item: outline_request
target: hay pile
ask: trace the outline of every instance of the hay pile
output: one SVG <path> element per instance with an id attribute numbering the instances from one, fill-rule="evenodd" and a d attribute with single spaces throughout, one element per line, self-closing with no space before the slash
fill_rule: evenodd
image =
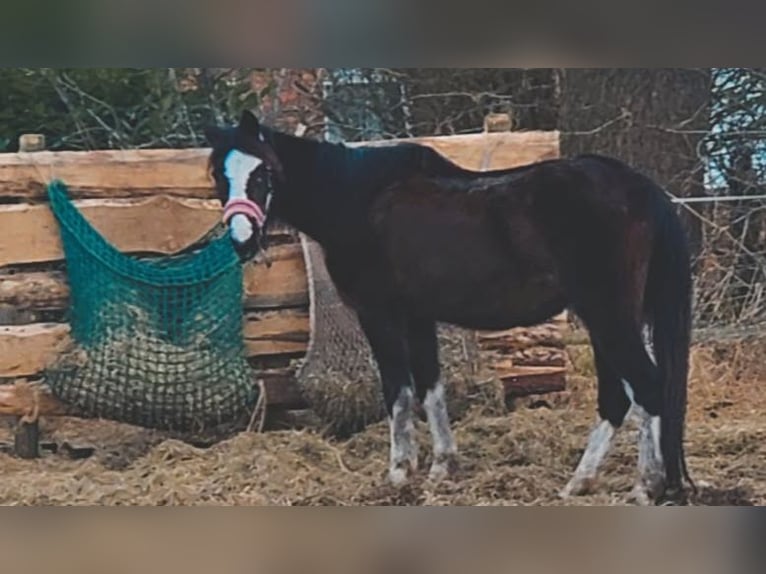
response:
<path id="1" fill-rule="evenodd" d="M 455 427 L 461 454 L 461 470 L 455 481 L 434 485 L 422 478 L 399 490 L 385 484 L 388 450 L 388 427 L 380 422 L 347 440 L 328 440 L 313 432 L 243 433 L 207 449 L 200 449 L 153 432 L 105 422 L 63 420 L 45 431 L 55 439 L 94 443 L 99 448 L 94 458 L 75 462 L 57 454 L 37 461 L 22 461 L 0 454 L 0 504 L 143 504 L 356 505 L 369 504 L 446 505 L 564 504 L 557 496 L 579 458 L 594 417 L 594 381 L 590 376 L 572 375 L 568 392 L 544 397 L 538 409 L 520 404 L 512 413 L 501 415 L 475 403 Z M 697 481 L 710 483 L 701 489 L 700 504 L 766 504 L 766 372 L 756 359 L 766 350 L 764 343 L 730 348 L 707 346 L 694 349 L 687 449 L 690 469 Z M 631 427 L 619 435 L 594 494 L 574 499 L 565 504 L 611 505 L 627 503 L 635 471 L 635 430 Z M 425 425 L 419 424 L 422 468 L 427 470 L 430 453 Z"/>
<path id="2" fill-rule="evenodd" d="M 48 370 L 46 380 L 56 397 L 86 417 L 101 418 L 181 433 L 200 442 L 211 442 L 237 428 L 243 428 L 255 402 L 253 376 L 243 357 L 231 352 L 223 352 L 195 330 L 178 326 L 171 330 L 157 322 L 149 312 L 137 306 L 108 304 L 103 307 L 96 323 L 108 326 L 86 345 L 73 343 Z M 188 317 L 190 322 L 211 323 L 199 314 Z M 174 332 L 190 334 L 188 339 L 173 339 L 170 335 Z"/>

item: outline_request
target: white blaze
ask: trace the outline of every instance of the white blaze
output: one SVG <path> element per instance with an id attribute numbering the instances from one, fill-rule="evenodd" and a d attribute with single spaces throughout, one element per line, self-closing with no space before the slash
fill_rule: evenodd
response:
<path id="1" fill-rule="evenodd" d="M 224 161 L 224 173 L 229 181 L 229 199 L 247 199 L 247 183 L 252 173 L 263 163 L 256 157 L 234 149 L 229 152 Z M 254 230 L 251 221 L 244 215 L 238 214 L 233 216 L 230 222 L 231 237 L 238 243 L 244 243 L 251 238 Z"/>

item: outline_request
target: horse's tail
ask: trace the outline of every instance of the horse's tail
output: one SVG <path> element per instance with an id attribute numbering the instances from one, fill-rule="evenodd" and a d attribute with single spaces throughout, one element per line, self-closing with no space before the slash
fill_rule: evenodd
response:
<path id="1" fill-rule="evenodd" d="M 690 257 L 685 233 L 671 203 L 658 195 L 655 213 L 657 222 L 647 282 L 647 304 L 648 318 L 651 323 L 654 353 L 660 375 L 663 394 L 662 398 L 660 426 L 660 446 L 666 473 L 666 487 L 669 492 L 682 490 L 682 478 L 696 489 L 686 467 L 683 443 L 687 396 L 687 382 L 689 366 L 689 350 L 691 339 L 691 315 L 692 287 Z"/>

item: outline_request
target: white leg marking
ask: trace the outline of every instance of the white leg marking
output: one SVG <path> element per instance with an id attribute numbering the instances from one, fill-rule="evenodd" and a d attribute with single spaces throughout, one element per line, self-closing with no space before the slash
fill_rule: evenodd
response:
<path id="1" fill-rule="evenodd" d="M 638 504 L 649 505 L 652 499 L 659 495 L 664 479 L 664 467 L 660 447 L 660 418 L 656 416 L 652 417 L 639 405 L 635 401 L 633 389 L 627 381 L 623 380 L 625 391 L 631 402 L 631 412 L 638 424 L 638 451 L 637 476 L 632 495 Z M 645 342 L 647 350 L 653 358 L 650 344 Z"/>
<path id="2" fill-rule="evenodd" d="M 445 390 L 440 380 L 433 388 L 427 391 L 423 405 L 426 412 L 433 443 L 433 461 L 429 473 L 429 477 L 434 480 L 439 480 L 449 475 L 454 469 L 456 462 L 457 448 L 451 431 L 446 401 Z"/>
<path id="3" fill-rule="evenodd" d="M 626 380 L 622 379 L 622 382 L 624 390 L 631 403 L 631 407 L 635 405 L 635 398 L 633 390 L 631 386 Z"/>
<path id="4" fill-rule="evenodd" d="M 412 389 L 408 386 L 402 388 L 392 410 L 392 415 L 389 420 L 390 426 L 390 456 L 389 479 L 393 485 L 399 485 L 406 482 L 410 471 L 417 470 L 417 443 L 415 439 L 415 430 L 413 416 L 414 395 Z"/>
<path id="5" fill-rule="evenodd" d="M 664 465 L 660 442 L 661 430 L 661 421 L 659 416 L 655 416 L 651 418 L 650 427 L 654 444 L 655 457 L 660 464 Z"/>
<path id="6" fill-rule="evenodd" d="M 648 505 L 660 492 L 664 478 L 664 469 L 661 454 L 659 450 L 659 417 L 651 417 L 640 405 L 634 405 L 633 409 L 639 425 L 638 434 L 638 474 L 632 495 L 639 504 Z"/>
<path id="7" fill-rule="evenodd" d="M 229 182 L 229 199 L 247 199 L 247 184 L 252 172 L 264 162 L 258 158 L 235 149 L 228 153 L 224 161 L 224 172 Z M 234 216 L 231 221 L 231 234 L 233 239 L 239 243 L 244 243 L 253 235 L 253 226 L 246 216 L 240 214 Z"/>
<path id="8" fill-rule="evenodd" d="M 642 337 L 644 346 L 650 358 L 655 365 L 657 364 L 656 357 L 654 351 L 654 346 L 652 338 L 653 336 L 652 329 L 646 324 L 642 330 Z"/>
<path id="9" fill-rule="evenodd" d="M 616 429 L 606 420 L 601 420 L 591 431 L 587 447 L 572 478 L 560 494 L 564 498 L 574 495 L 586 493 L 593 485 L 598 469 L 609 450 Z"/>

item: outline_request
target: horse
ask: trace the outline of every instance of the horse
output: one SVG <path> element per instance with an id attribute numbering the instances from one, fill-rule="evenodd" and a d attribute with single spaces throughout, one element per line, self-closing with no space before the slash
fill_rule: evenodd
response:
<path id="1" fill-rule="evenodd" d="M 448 417 L 438 355 L 436 327 L 438 321 L 474 330 L 498 330 L 538 324 L 568 309 L 579 318 L 589 333 L 597 375 L 598 417 L 572 477 L 559 494 L 565 498 L 590 491 L 616 432 L 631 412 L 639 420 L 637 472 L 633 492 L 638 502 L 662 504 L 686 500 L 687 483 L 694 488 L 685 463 L 684 436 L 691 323 L 691 274 L 689 248 L 681 223 L 665 191 L 648 177 L 615 158 L 592 154 L 543 161 L 510 169 L 476 172 L 460 167 L 427 146 L 407 142 L 381 147 L 352 147 L 288 135 L 260 124 L 255 114 L 245 110 L 235 126 L 210 126 L 204 131 L 210 144 L 209 167 L 231 238 L 243 261 L 259 253 L 267 224 L 276 217 L 320 243 L 329 273 L 344 303 L 353 310 L 370 345 L 378 371 L 390 427 L 389 481 L 396 485 L 406 483 L 418 469 L 413 407 L 422 406 L 433 443 L 429 478 L 439 481 L 456 471 L 458 451 Z"/>

